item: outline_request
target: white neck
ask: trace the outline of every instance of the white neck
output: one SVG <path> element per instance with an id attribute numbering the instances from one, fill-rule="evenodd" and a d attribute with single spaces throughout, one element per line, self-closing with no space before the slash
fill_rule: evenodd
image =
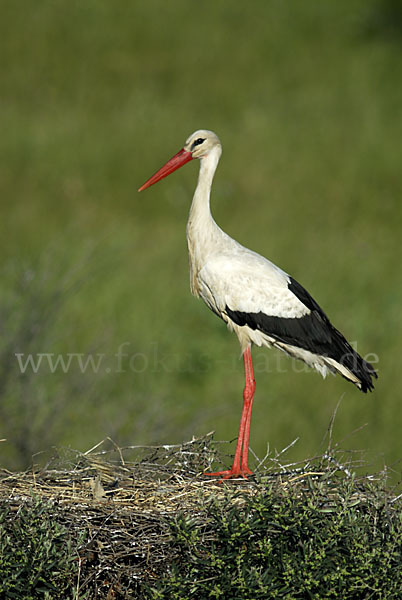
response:
<path id="1" fill-rule="evenodd" d="M 211 150 L 209 154 L 200 160 L 200 168 L 197 186 L 194 194 L 188 221 L 188 230 L 197 230 L 202 229 L 206 232 L 209 226 L 216 226 L 210 211 L 210 193 L 213 179 L 221 154 L 221 148 L 218 145 Z"/>
<path id="2" fill-rule="evenodd" d="M 187 227 L 187 240 L 189 253 L 190 271 L 190 284 L 193 295 L 199 295 L 199 290 L 197 278 L 198 273 L 212 253 L 216 252 L 221 239 L 225 235 L 215 222 L 210 211 L 210 193 L 212 182 L 221 154 L 221 146 L 213 148 L 208 155 L 202 158 L 201 161 L 198 181 L 191 207 Z"/>

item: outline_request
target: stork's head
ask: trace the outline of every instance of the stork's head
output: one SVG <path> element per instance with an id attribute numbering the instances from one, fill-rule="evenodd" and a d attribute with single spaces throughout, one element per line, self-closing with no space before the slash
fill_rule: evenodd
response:
<path id="1" fill-rule="evenodd" d="M 218 136 L 212 131 L 202 129 L 198 130 L 188 137 L 183 148 L 175 155 L 149 179 L 137 191 L 141 191 L 159 181 L 191 160 L 195 158 L 201 159 L 205 158 L 213 151 L 218 153 L 218 159 L 222 150 Z"/>
<path id="2" fill-rule="evenodd" d="M 201 159 L 208 155 L 209 152 L 214 148 L 219 147 L 221 150 L 221 145 L 218 136 L 214 132 L 207 130 L 198 130 L 190 135 L 186 141 L 184 148 L 185 151 L 190 152 L 193 158 L 197 158 Z"/>

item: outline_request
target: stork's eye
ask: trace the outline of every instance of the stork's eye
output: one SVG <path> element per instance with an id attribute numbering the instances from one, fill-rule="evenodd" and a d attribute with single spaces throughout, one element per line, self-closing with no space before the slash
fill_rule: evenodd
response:
<path id="1" fill-rule="evenodd" d="M 201 144 L 205 141 L 205 138 L 199 138 L 197 139 L 193 142 L 191 149 L 193 150 L 196 146 L 197 146 Z"/>

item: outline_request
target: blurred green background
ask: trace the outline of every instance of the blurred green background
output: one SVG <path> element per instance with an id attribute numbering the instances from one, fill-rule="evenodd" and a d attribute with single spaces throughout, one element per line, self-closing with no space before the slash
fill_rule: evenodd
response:
<path id="1" fill-rule="evenodd" d="M 26 468 L 33 454 L 61 444 L 85 450 L 109 435 L 120 445 L 175 443 L 215 430 L 217 439 L 233 439 L 237 434 L 242 400 L 243 368 L 236 337 L 189 292 L 185 225 L 199 166 L 194 163 L 141 195 L 135 190 L 180 147 L 193 130 L 206 127 L 219 133 L 224 151 L 214 184 L 212 207 L 216 221 L 238 241 L 265 255 L 302 282 L 362 355 L 374 361 L 380 373 L 375 392 L 364 396 L 340 377 L 326 379 L 274 351 L 254 349 L 257 387 L 250 446 L 261 457 L 300 438 L 287 456 L 293 461 L 323 451 L 322 440 L 340 398 L 333 436 L 345 449 L 367 451 L 368 470 L 387 466 L 400 474 L 401 443 L 399 361 L 402 353 L 401 324 L 402 277 L 400 259 L 402 168 L 402 10 L 398 1 L 363 0 L 311 1 L 256 0 L 251 3 L 212 1 L 139 2 L 2 0 L 0 24 L 0 195 L 1 201 L 0 408 L 1 465 L 11 468 Z"/>

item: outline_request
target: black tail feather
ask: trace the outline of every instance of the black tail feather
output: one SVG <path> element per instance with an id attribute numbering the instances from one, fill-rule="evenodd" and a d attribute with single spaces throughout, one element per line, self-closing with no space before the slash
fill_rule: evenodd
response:
<path id="1" fill-rule="evenodd" d="M 328 355 L 334 359 L 349 370 L 354 375 L 358 378 L 359 382 L 358 386 L 361 391 L 365 393 L 374 389 L 373 378 L 377 379 L 378 375 L 373 366 L 360 356 L 350 345 L 341 333 L 333 327 L 333 342 L 332 352 Z"/>

